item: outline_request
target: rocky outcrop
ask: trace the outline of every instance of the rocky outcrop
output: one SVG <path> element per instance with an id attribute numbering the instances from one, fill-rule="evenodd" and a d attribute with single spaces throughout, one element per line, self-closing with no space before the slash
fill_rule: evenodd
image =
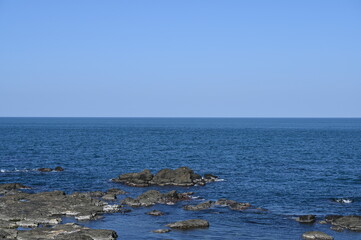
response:
<path id="1" fill-rule="evenodd" d="M 300 223 L 304 223 L 308 224 L 313 223 L 316 221 L 316 216 L 314 215 L 301 215 L 303 216 L 296 217 L 296 219 L 295 220 Z"/>
<path id="2" fill-rule="evenodd" d="M 110 230 L 94 229 L 87 228 L 73 223 L 69 223 L 67 224 L 63 224 L 52 227 L 35 228 L 35 229 L 23 231 L 17 231 L 17 237 L 12 239 L 23 240 L 32 240 L 44 239 L 67 240 L 113 240 L 117 239 L 117 235 L 115 231 Z"/>
<path id="3" fill-rule="evenodd" d="M 353 231 L 361 232 L 361 216 L 347 216 L 333 215 L 329 215 L 325 217 L 326 222 L 333 224 L 334 229 L 337 229 L 337 231 L 342 231 L 342 229 L 347 229 Z"/>
<path id="4" fill-rule="evenodd" d="M 247 209 L 253 206 L 249 203 L 245 203 L 237 202 L 233 200 L 224 199 L 220 199 L 215 202 L 215 205 L 222 206 L 226 206 L 230 208 L 232 210 L 242 211 Z M 259 209 L 257 210 L 261 210 L 263 209 Z"/>
<path id="5" fill-rule="evenodd" d="M 184 210 L 193 211 L 205 210 L 211 208 L 214 203 L 213 201 L 205 201 L 207 202 L 200 203 L 196 205 L 185 205 L 183 208 Z"/>
<path id="6" fill-rule="evenodd" d="M 308 231 L 310 232 L 306 232 L 302 234 L 302 238 L 306 240 L 331 240 L 335 239 L 331 236 L 325 233 L 318 231 Z"/>
<path id="7" fill-rule="evenodd" d="M 68 195 L 61 191 L 54 191 L 52 192 L 44 192 L 32 194 L 21 192 L 17 192 L 13 194 L 8 194 L 0 198 L 0 220 L 7 221 L 11 221 L 15 227 L 22 226 L 36 226 L 40 224 L 48 224 L 52 225 L 59 224 L 61 221 L 60 215 L 74 216 L 77 220 L 89 220 L 97 218 L 98 215 L 103 213 L 116 211 L 120 209 L 120 205 L 110 205 L 102 201 L 91 198 L 88 193 L 75 193 Z"/>
<path id="8" fill-rule="evenodd" d="M 17 183 L 3 183 L 5 184 L 0 184 L 0 194 L 5 194 L 7 193 L 16 190 L 14 191 L 21 189 L 31 189 L 30 187 L 22 185 L 23 184 Z"/>
<path id="9" fill-rule="evenodd" d="M 187 229 L 202 228 L 208 228 L 209 226 L 209 222 L 205 220 L 199 219 L 192 219 L 188 220 L 180 221 L 173 223 L 172 223 L 165 225 L 171 228 L 181 229 L 183 230 Z"/>
<path id="10" fill-rule="evenodd" d="M 186 193 L 178 193 L 178 192 L 174 190 L 163 194 L 158 191 L 154 190 L 150 190 L 140 195 L 136 198 L 132 198 L 128 197 L 123 200 L 122 203 L 123 204 L 133 207 L 145 207 L 152 206 L 158 203 L 161 204 L 165 204 L 172 205 L 179 201 L 185 200 L 189 200 L 190 199 L 189 195 L 194 194 L 190 192 Z"/>
<path id="11" fill-rule="evenodd" d="M 198 174 L 194 173 L 194 171 L 187 167 L 181 167 L 175 170 L 166 168 L 161 170 L 154 176 L 147 168 L 141 172 L 137 173 L 128 173 L 120 175 L 118 178 L 112 179 L 112 181 L 126 184 L 130 186 L 141 187 L 146 187 L 151 185 L 164 186 L 170 185 L 177 186 L 193 186 L 197 184 L 200 185 L 205 185 L 205 183 L 210 182 L 216 181 L 217 177 L 210 174 L 206 174 L 203 178 Z"/>

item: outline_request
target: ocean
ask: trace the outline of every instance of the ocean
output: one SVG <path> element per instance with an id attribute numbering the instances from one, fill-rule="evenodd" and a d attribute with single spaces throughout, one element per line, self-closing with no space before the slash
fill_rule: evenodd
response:
<path id="1" fill-rule="evenodd" d="M 129 213 L 106 214 L 102 219 L 79 223 L 88 227 L 116 230 L 120 239 L 250 239 L 254 240 L 269 239 L 300 239 L 303 232 L 315 230 L 322 231 L 338 239 L 353 240 L 361 239 L 361 234 L 348 231 L 338 232 L 330 230 L 330 225 L 318 224 L 328 214 L 361 215 L 361 119 L 303 118 L 0 118 L 0 183 L 17 182 L 33 187 L 34 192 L 62 190 L 68 193 L 101 190 L 117 187 L 129 192 L 126 196 L 134 197 L 150 189 L 166 192 L 174 189 L 181 192 L 194 192 L 195 199 L 173 205 L 158 205 L 148 208 L 135 208 Z M 135 188 L 109 181 L 121 174 L 149 169 L 154 173 L 163 168 L 176 168 L 186 166 L 201 174 L 211 173 L 224 180 L 202 186 L 184 187 L 159 187 Z M 202 211 L 186 211 L 181 208 L 186 204 L 196 204 L 206 200 L 215 200 L 225 198 L 248 203 L 268 211 L 233 211 L 227 208 L 217 207 Z M 193 218 L 201 218 L 209 221 L 210 227 L 206 229 L 184 231 L 176 230 L 163 234 L 151 233 L 155 229 L 163 228 L 166 223 Z M 318 218 L 315 224 L 300 224 L 293 219 L 302 214 L 314 214 Z M 44 173 L 36 171 L 37 168 L 62 166 L 66 171 Z M 149 216 L 144 213 L 154 209 L 163 211 L 167 214 L 159 217 Z M 64 218 L 64 222 L 77 222 L 71 218 Z M 335 200 L 350 200 L 343 204 Z"/>

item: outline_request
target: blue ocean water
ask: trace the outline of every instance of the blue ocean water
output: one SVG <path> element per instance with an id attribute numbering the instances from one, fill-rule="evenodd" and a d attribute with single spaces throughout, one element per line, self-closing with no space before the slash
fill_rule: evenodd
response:
<path id="1" fill-rule="evenodd" d="M 170 206 L 159 205 L 149 208 L 140 208 L 126 214 L 110 214 L 99 220 L 79 223 L 90 227 L 116 230 L 121 239 L 299 239 L 304 231 L 321 230 L 339 239 L 352 240 L 361 238 L 361 233 L 345 232 L 335 232 L 329 229 L 330 225 L 302 225 L 293 220 L 296 215 L 307 214 L 315 214 L 320 221 L 326 214 L 361 215 L 361 119 L 309 119 L 217 118 L 0 118 L 0 183 L 17 182 L 34 187 L 34 191 L 63 190 L 67 192 L 105 190 L 116 186 L 129 192 L 128 196 L 134 197 L 150 189 L 156 189 L 163 192 L 175 189 L 179 191 L 193 191 L 200 199 L 213 200 L 226 198 L 242 202 L 248 202 L 255 206 L 269 209 L 265 212 L 250 211 L 240 212 L 232 211 L 226 208 L 213 208 L 209 210 L 195 212 L 185 211 L 180 207 L 185 204 L 196 204 L 203 200 L 194 200 Z M 110 182 L 109 179 L 128 172 L 137 172 L 147 168 L 155 173 L 162 168 L 176 168 L 187 165 L 199 174 L 211 173 L 225 180 L 209 184 L 203 187 L 167 187 L 133 188 Z M 183 231 L 174 231 L 164 234 L 154 234 L 151 230 L 163 228 L 166 223 L 193 218 L 201 218 L 210 221 L 210 229 Z M 65 168 L 64 172 L 41 173 L 33 170 L 42 167 L 55 167 L 59 165 Z M 154 209 L 165 211 L 166 215 L 159 217 L 148 216 L 143 213 Z M 336 203 L 333 198 L 352 199 L 352 203 Z"/>

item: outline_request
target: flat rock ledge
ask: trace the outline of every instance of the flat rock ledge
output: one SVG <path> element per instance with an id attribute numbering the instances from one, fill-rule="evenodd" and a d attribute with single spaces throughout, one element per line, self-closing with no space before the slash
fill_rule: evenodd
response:
<path id="1" fill-rule="evenodd" d="M 36 240 L 43 239 L 66 240 L 113 240 L 117 239 L 117 235 L 115 231 L 110 230 L 94 229 L 87 228 L 73 223 L 69 223 L 67 224 L 63 224 L 50 227 L 37 228 L 29 230 L 22 230 L 8 229 L 7 230 L 0 229 L 0 238 L 12 239 L 21 240 Z"/>
<path id="2" fill-rule="evenodd" d="M 219 178 L 210 174 L 206 174 L 202 177 L 201 175 L 197 174 L 191 169 L 187 167 L 181 167 L 174 170 L 168 168 L 160 170 L 157 174 L 153 175 L 150 170 L 146 169 L 141 172 L 137 173 L 128 173 L 120 175 L 116 178 L 112 179 L 113 182 L 123 183 L 130 186 L 139 187 L 145 187 L 153 185 L 160 186 L 166 186 L 170 185 L 177 186 L 190 186 L 199 185 L 203 186 L 207 183 L 216 181 Z"/>
<path id="3" fill-rule="evenodd" d="M 332 229 L 336 231 L 341 231 L 345 229 L 352 231 L 354 231 L 361 232 L 361 216 L 350 216 L 332 215 L 328 215 L 325 219 L 327 223 L 333 224 L 332 225 Z"/>
<path id="4" fill-rule="evenodd" d="M 335 239 L 331 236 L 325 233 L 318 231 L 308 231 L 310 232 L 306 232 L 302 234 L 302 238 L 306 240 L 331 240 Z"/>
<path id="5" fill-rule="evenodd" d="M 192 219 L 188 220 L 180 221 L 173 223 L 168 224 L 165 226 L 172 228 L 184 230 L 188 229 L 203 228 L 208 228 L 209 226 L 209 222 L 205 220 L 201 219 Z"/>
<path id="6" fill-rule="evenodd" d="M 180 193 L 174 190 L 166 193 L 162 193 L 158 191 L 154 190 L 149 190 L 135 198 L 128 197 L 124 199 L 123 198 L 122 204 L 124 204 L 133 207 L 147 207 L 152 206 L 156 204 L 161 204 L 174 205 L 176 202 L 184 200 L 190 200 L 190 195 L 194 194 L 192 192 Z"/>

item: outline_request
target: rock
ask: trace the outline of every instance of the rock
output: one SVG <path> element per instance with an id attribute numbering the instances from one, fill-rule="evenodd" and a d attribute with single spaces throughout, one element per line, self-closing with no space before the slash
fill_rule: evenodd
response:
<path id="1" fill-rule="evenodd" d="M 53 170 L 50 168 L 38 168 L 38 171 L 41 172 L 50 172 Z"/>
<path id="2" fill-rule="evenodd" d="M 171 191 L 163 194 L 158 191 L 154 190 L 150 190 L 140 195 L 136 198 L 135 199 L 128 197 L 124 199 L 123 198 L 122 204 L 124 204 L 133 207 L 141 207 L 139 206 L 145 207 L 152 206 L 158 203 L 161 204 L 167 204 L 171 205 L 174 204 L 179 201 L 185 200 L 189 200 L 190 199 L 189 195 L 192 193 L 179 193 L 176 191 Z"/>
<path id="3" fill-rule="evenodd" d="M 356 231 L 361 232 L 361 216 L 342 216 L 340 217 L 333 217 L 332 221 L 331 219 L 331 224 L 334 226 L 344 228 L 352 231 Z"/>
<path id="4" fill-rule="evenodd" d="M 31 189 L 30 187 L 22 185 L 23 184 L 17 183 L 3 183 L 5 184 L 0 184 L 0 194 L 5 194 L 9 192 L 14 190 L 25 189 Z"/>
<path id="5" fill-rule="evenodd" d="M 118 188 L 113 188 L 111 189 L 110 189 L 106 192 L 109 193 L 115 194 L 118 195 L 122 195 L 127 193 L 125 191 Z"/>
<path id="6" fill-rule="evenodd" d="M 116 195 L 112 193 L 109 193 L 105 194 L 102 198 L 102 199 L 107 200 L 113 200 L 117 199 Z"/>
<path id="7" fill-rule="evenodd" d="M 65 224 L 59 225 L 52 227 L 47 227 L 37 228 L 30 230 L 22 231 L 24 230 L 17 231 L 17 240 L 30 240 L 41 239 L 70 240 L 68 239 L 77 240 L 95 240 L 93 239 L 102 240 L 116 240 L 117 236 L 116 232 L 111 230 L 91 229 L 72 223 Z"/>
<path id="8" fill-rule="evenodd" d="M 325 233 L 317 231 L 308 231 L 310 232 L 306 232 L 302 234 L 302 238 L 306 240 L 331 240 L 335 239 L 331 236 Z"/>
<path id="9" fill-rule="evenodd" d="M 156 229 L 158 230 L 154 230 L 151 232 L 158 233 L 166 233 L 172 231 L 169 229 Z"/>
<path id="10" fill-rule="evenodd" d="M 328 223 L 331 223 L 335 220 L 342 217 L 342 215 L 328 215 L 325 217 L 325 221 Z"/>
<path id="11" fill-rule="evenodd" d="M 327 224 L 327 222 L 322 220 L 323 221 L 319 221 L 319 224 L 324 224 L 322 225 Z"/>
<path id="12" fill-rule="evenodd" d="M 209 222 L 205 220 L 199 219 L 190 219 L 192 220 L 177 221 L 179 222 L 172 223 L 165 225 L 171 228 L 181 229 L 185 229 L 202 228 L 208 228 L 209 226 Z"/>
<path id="13" fill-rule="evenodd" d="M 61 167 L 59 166 L 55 167 L 54 170 L 58 172 L 63 171 L 65 170 Z"/>
<path id="14" fill-rule="evenodd" d="M 110 211 L 109 208 L 103 207 L 108 205 L 107 203 L 91 198 L 88 193 L 75 193 L 68 195 L 61 191 L 55 191 L 51 192 L 44 192 L 32 194 L 28 193 L 20 192 L 9 195 L 6 195 L 0 198 L 0 204 L 1 208 L 0 215 L 0 220 L 5 221 L 12 221 L 17 226 L 22 226 L 26 225 L 33 226 L 40 224 L 50 225 L 59 224 L 61 220 L 60 216 L 73 216 L 80 220 L 91 220 L 97 218 L 101 214 Z M 115 211 L 113 207 L 112 211 Z"/>
<path id="15" fill-rule="evenodd" d="M 92 191 L 94 192 L 89 192 L 89 195 L 92 197 L 101 197 L 105 195 L 106 193 L 99 191 Z"/>
<path id="16" fill-rule="evenodd" d="M 156 210 L 152 210 L 152 211 L 145 213 L 148 215 L 156 216 L 160 216 L 164 215 L 164 213 L 160 211 Z"/>
<path id="17" fill-rule="evenodd" d="M 300 216 L 295 219 L 297 222 L 304 223 L 314 223 L 316 220 L 315 215 L 304 215 Z"/>
<path id="18" fill-rule="evenodd" d="M 344 228 L 337 226 L 331 226 L 330 229 L 334 231 L 341 232 L 345 229 Z"/>
<path id="19" fill-rule="evenodd" d="M 215 203 L 215 205 L 222 206 L 228 206 L 231 210 L 235 210 L 240 211 L 245 210 L 253 206 L 249 203 L 245 203 L 237 202 L 233 200 L 230 200 L 222 198 L 222 199 L 217 200 Z"/>
<path id="20" fill-rule="evenodd" d="M 139 173 L 129 173 L 120 175 L 118 178 L 114 179 L 111 179 L 115 182 L 119 182 L 124 183 L 130 186 L 140 187 L 144 187 L 149 186 L 149 183 L 152 179 L 153 178 L 153 174 L 147 169 L 146 169 Z"/>
<path id="21" fill-rule="evenodd" d="M 185 210 L 196 211 L 209 209 L 213 204 L 213 201 L 208 201 L 195 205 L 187 205 L 182 208 Z"/>
<path id="22" fill-rule="evenodd" d="M 171 185 L 176 186 L 184 186 L 205 185 L 206 182 L 216 181 L 217 177 L 208 173 L 203 179 L 199 174 L 194 173 L 194 171 L 187 167 L 181 167 L 174 170 L 166 168 L 161 170 L 154 176 L 147 168 L 141 172 L 137 173 L 129 173 L 120 175 L 118 178 L 112 179 L 112 181 L 126 184 L 130 186 L 140 187 L 144 187 L 152 185 L 163 186 Z"/>

